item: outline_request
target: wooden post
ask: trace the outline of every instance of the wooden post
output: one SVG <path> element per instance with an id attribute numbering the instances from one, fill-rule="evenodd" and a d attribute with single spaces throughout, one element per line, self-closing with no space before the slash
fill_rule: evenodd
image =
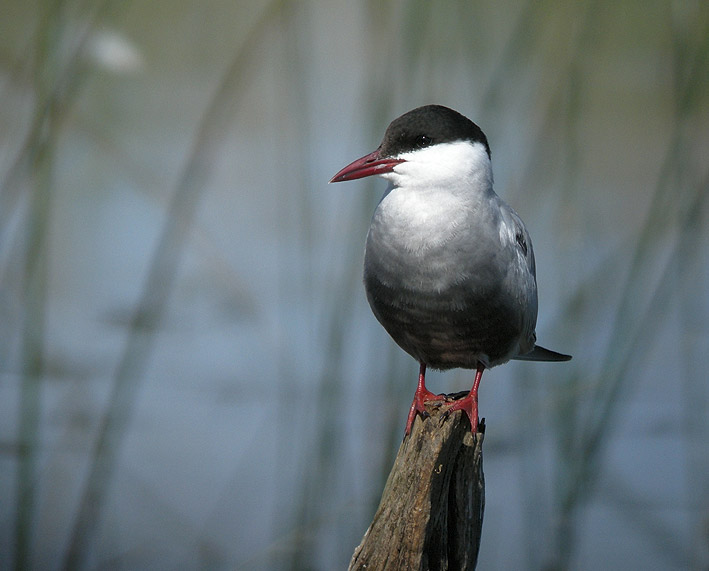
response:
<path id="1" fill-rule="evenodd" d="M 424 420 L 419 416 L 415 421 L 410 435 L 404 439 L 385 487 L 380 504 L 368 529 L 355 551 L 349 566 L 349 570 L 466 570 L 475 568 L 480 544 L 484 507 L 484 479 L 482 467 L 482 447 L 484 427 L 482 423 L 479 432 L 473 437 L 467 417 L 459 410 L 446 417 L 446 403 L 425 403 L 429 417 Z"/>

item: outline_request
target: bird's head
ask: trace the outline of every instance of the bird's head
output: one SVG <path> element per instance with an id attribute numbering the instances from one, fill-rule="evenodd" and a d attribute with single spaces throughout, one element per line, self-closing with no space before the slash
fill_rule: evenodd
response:
<path id="1" fill-rule="evenodd" d="M 437 105 L 427 105 L 408 112 L 393 121 L 387 129 L 383 141 L 376 150 L 346 166 L 333 177 L 330 182 L 341 182 L 377 175 L 389 180 L 395 187 L 444 187 L 454 188 L 467 186 L 471 177 L 481 176 L 491 184 L 492 180 L 490 160 L 490 149 L 486 136 L 476 124 L 452 109 Z"/>

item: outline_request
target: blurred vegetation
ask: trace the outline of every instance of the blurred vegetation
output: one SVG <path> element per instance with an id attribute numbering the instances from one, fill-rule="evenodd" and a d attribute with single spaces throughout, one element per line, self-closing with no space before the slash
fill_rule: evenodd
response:
<path id="1" fill-rule="evenodd" d="M 481 413 L 488 418 L 485 464 L 488 498 L 481 568 L 706 568 L 709 564 L 709 468 L 706 367 L 709 350 L 709 3 L 695 2 L 380 2 L 117 3 L 59 0 L 5 3 L 0 24 L 0 457 L 0 568 L 188 567 L 256 569 L 327 569 L 344 567 L 372 516 L 399 441 L 416 378 L 416 364 L 392 344 L 368 312 L 360 281 L 364 235 L 384 183 L 366 180 L 351 188 L 328 188 L 325 181 L 343 165 L 375 147 L 390 119 L 430 101 L 452 106 L 480 123 L 491 141 L 497 191 L 522 214 L 535 241 L 540 291 L 539 342 L 576 356 L 568 366 L 508 365 L 490 373 L 481 390 Z M 450 392 L 469 388 L 469 371 L 433 375 L 432 390 Z"/>

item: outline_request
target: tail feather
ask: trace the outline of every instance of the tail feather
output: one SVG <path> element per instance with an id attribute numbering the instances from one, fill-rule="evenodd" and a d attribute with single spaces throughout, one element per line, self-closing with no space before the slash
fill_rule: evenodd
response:
<path id="1" fill-rule="evenodd" d="M 533 350 L 523 355 L 518 355 L 512 358 L 518 360 L 536 361 L 555 362 L 567 361 L 571 359 L 571 355 L 562 354 L 545 348 L 536 344 Z"/>

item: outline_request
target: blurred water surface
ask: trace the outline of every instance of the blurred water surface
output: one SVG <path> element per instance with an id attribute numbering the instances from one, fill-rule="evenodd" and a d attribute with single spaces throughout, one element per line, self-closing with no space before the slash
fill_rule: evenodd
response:
<path id="1" fill-rule="evenodd" d="M 709 5 L 704 2 L 336 2 L 6 2 L 0 22 L 0 430 L 0 568 L 116 568 L 343 569 L 371 519 L 401 437 L 418 366 L 392 343 L 368 310 L 360 278 L 365 230 L 385 183 L 375 180 L 328 187 L 326 182 L 342 166 L 376 147 L 389 120 L 414 107 L 433 102 L 451 106 L 478 122 L 490 139 L 497 190 L 524 218 L 535 243 L 540 294 L 539 343 L 575 355 L 564 365 L 513 363 L 486 373 L 481 389 L 481 414 L 486 417 L 485 468 L 488 495 L 479 567 L 497 569 L 705 569 L 709 564 L 709 393 L 706 372 L 709 350 Z M 430 390 L 450 392 L 470 388 L 471 372 L 431 373 Z"/>

